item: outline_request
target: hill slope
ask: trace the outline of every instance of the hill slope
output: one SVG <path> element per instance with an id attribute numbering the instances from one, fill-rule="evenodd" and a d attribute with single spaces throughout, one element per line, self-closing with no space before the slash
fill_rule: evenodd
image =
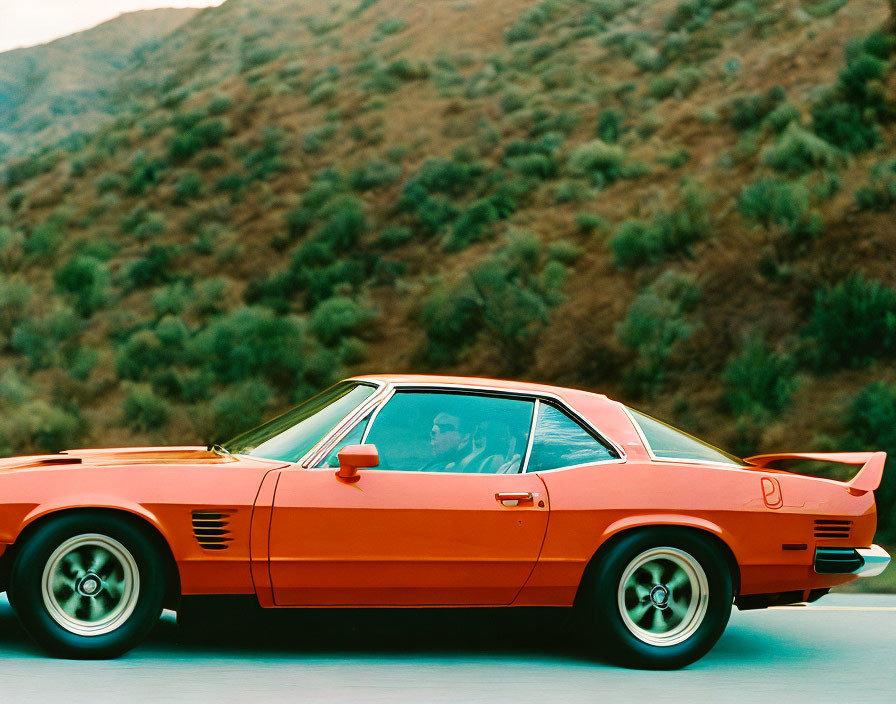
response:
<path id="1" fill-rule="evenodd" d="M 10 453 L 77 443 L 118 444 L 222 438 L 349 372 L 425 370 L 520 377 L 605 391 L 738 452 L 873 445 L 895 448 L 896 273 L 893 42 L 884 32 L 888 5 L 877 0 L 583 0 L 295 1 L 227 0 L 164 37 L 120 78 L 120 117 L 82 145 L 44 149 L 26 160 L 6 161 L 0 232 L 0 346 L 1 448 Z"/>
<path id="2" fill-rule="evenodd" d="M 38 145 L 56 141 L 77 131 L 95 131 L 99 125 L 109 121 L 114 113 L 108 98 L 108 89 L 116 74 L 133 62 L 135 55 L 148 51 L 155 42 L 195 15 L 198 10 L 165 8 L 124 14 L 91 29 L 42 45 L 0 53 L 0 150 L 17 155 L 26 154 Z"/>

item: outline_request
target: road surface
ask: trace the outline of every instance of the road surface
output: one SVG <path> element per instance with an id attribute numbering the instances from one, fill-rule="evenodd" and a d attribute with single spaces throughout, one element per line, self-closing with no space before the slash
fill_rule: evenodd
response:
<path id="1" fill-rule="evenodd" d="M 707 657 L 683 671 L 647 672 L 626 670 L 590 660 L 579 648 L 561 647 L 562 634 L 514 620 L 465 640 L 467 625 L 461 617 L 431 622 L 418 629 L 405 624 L 384 644 L 382 622 L 375 620 L 360 627 L 343 625 L 326 635 L 281 618 L 258 624 L 273 637 L 246 644 L 241 638 L 201 645 L 180 645 L 173 614 L 166 612 L 148 642 L 116 661 L 80 662 L 47 659 L 34 647 L 21 630 L 4 597 L 0 597 L 0 703 L 55 701 L 70 704 L 154 702 L 382 702 L 562 702 L 636 702 L 653 704 L 666 701 L 751 702 L 786 704 L 793 702 L 896 702 L 896 596 L 830 595 L 812 606 L 734 613 L 725 635 Z"/>

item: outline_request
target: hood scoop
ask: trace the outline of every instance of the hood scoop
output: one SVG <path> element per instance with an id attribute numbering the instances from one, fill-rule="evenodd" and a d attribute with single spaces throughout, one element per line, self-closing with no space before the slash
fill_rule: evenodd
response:
<path id="1" fill-rule="evenodd" d="M 76 449 L 63 451 L 63 455 L 94 464 L 120 463 L 125 462 L 129 464 L 140 463 L 162 464 L 167 463 L 189 463 L 193 462 L 210 463 L 225 463 L 237 460 L 233 457 L 217 453 L 202 446 L 176 446 L 174 447 L 133 447 L 102 449 Z"/>
<path id="2" fill-rule="evenodd" d="M 62 454 L 56 455 L 40 455 L 19 457 L 4 459 L 0 460 L 0 470 L 9 469 L 24 469 L 36 467 L 43 467 L 57 465 L 61 465 L 80 464 L 82 461 L 80 457 L 75 457 Z"/>

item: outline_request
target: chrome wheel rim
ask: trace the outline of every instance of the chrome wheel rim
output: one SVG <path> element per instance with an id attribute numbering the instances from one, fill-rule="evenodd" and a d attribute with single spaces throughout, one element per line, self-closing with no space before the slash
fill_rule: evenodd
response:
<path id="1" fill-rule="evenodd" d="M 693 635 L 703 621 L 707 611 L 709 591 L 706 574 L 697 559 L 679 548 L 661 547 L 647 550 L 634 558 L 624 570 L 619 583 L 617 598 L 619 611 L 625 626 L 639 640 L 654 646 L 670 646 L 683 642 Z"/>
<path id="2" fill-rule="evenodd" d="M 95 636 L 110 632 L 121 626 L 134 611 L 139 595 L 139 572 L 133 556 L 121 543 L 107 536 L 96 534 L 84 534 L 67 539 L 51 555 L 44 569 L 42 579 L 42 594 L 45 607 L 55 622 L 71 633 L 82 636 Z"/>

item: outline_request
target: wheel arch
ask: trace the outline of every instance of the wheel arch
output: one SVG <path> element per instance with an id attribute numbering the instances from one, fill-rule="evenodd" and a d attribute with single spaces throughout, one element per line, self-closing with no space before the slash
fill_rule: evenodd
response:
<path id="1" fill-rule="evenodd" d="M 9 576 L 18 553 L 37 529 L 46 524 L 63 516 L 78 515 L 95 515 L 99 514 L 121 518 L 149 537 L 156 546 L 163 562 L 165 575 L 165 608 L 174 608 L 181 595 L 180 573 L 170 545 L 160 529 L 149 517 L 140 512 L 118 507 L 96 506 L 84 506 L 80 507 L 53 509 L 30 515 L 14 541 L 0 557 L 0 590 L 7 588 Z"/>
<path id="2" fill-rule="evenodd" d="M 574 604 L 579 605 L 587 592 L 588 585 L 603 556 L 616 544 L 625 537 L 648 529 L 667 528 L 697 535 L 716 547 L 725 560 L 726 566 L 731 576 L 733 589 L 735 596 L 739 593 L 741 580 L 740 570 L 734 552 L 723 536 L 723 530 L 708 521 L 693 521 L 683 517 L 671 520 L 667 517 L 664 521 L 643 520 L 638 522 L 620 521 L 608 527 L 604 534 L 602 542 L 588 562 L 581 578 Z"/>

